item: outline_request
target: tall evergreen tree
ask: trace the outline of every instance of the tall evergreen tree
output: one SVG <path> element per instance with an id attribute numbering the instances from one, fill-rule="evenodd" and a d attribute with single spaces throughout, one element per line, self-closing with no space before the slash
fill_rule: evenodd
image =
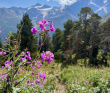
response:
<path id="1" fill-rule="evenodd" d="M 61 49 L 62 38 L 63 36 L 61 35 L 63 35 L 62 31 L 58 28 L 55 30 L 55 34 L 53 34 L 52 40 L 53 38 L 52 44 L 53 42 L 53 48 L 54 52 L 57 52 L 58 49 Z"/>
<path id="2" fill-rule="evenodd" d="M 75 35 L 77 34 L 77 30 L 80 30 L 78 29 L 79 27 L 79 22 L 75 21 L 73 22 L 72 20 L 68 20 L 64 25 L 65 28 L 64 33 L 63 40 L 64 44 L 62 45 L 63 51 L 62 56 L 63 54 L 63 57 L 67 60 L 64 62 L 72 62 L 73 61 L 72 56 L 72 54 L 74 54 L 76 46 L 76 36 Z"/>
<path id="3" fill-rule="evenodd" d="M 106 65 L 107 65 L 107 58 L 106 57 L 107 55 L 110 51 L 110 18 L 103 24 L 102 28 L 103 26 L 103 33 L 101 38 L 102 40 L 103 48 L 102 48 L 104 52 L 102 53 L 102 57 L 101 62 Z"/>
<path id="4" fill-rule="evenodd" d="M 86 47 L 88 43 L 87 41 L 88 41 L 87 37 L 88 38 L 87 26 L 88 28 L 89 23 L 88 19 L 90 15 L 92 15 L 93 12 L 91 8 L 87 7 L 85 7 L 81 9 L 79 16 L 80 17 L 79 20 L 81 23 L 83 34 L 83 38 L 82 38 L 84 41 L 83 45 L 84 43 L 83 47 L 84 45 L 84 64 L 86 65 L 87 51 Z"/>
<path id="5" fill-rule="evenodd" d="M 90 29 L 89 28 L 90 32 L 90 42 L 89 55 L 89 66 L 91 64 L 98 65 L 97 62 L 98 62 L 97 57 L 99 46 L 100 40 L 99 35 L 100 27 L 99 26 L 101 17 L 99 16 L 97 16 L 99 15 L 95 13 L 91 15 L 90 20 L 90 27 L 89 25 Z"/>
<path id="6" fill-rule="evenodd" d="M 21 40 L 20 49 L 23 50 L 26 48 L 28 48 L 28 50 L 32 52 L 33 50 L 34 52 L 33 47 L 34 47 L 33 43 L 34 37 L 32 33 L 31 34 L 32 24 L 28 14 L 24 14 L 20 23 L 20 24 L 17 25 L 18 30 L 22 29 L 21 30 Z"/>
<path id="7" fill-rule="evenodd" d="M 64 22 L 64 29 L 65 27 L 64 34 L 64 40 L 63 38 L 64 42 L 64 49 L 65 51 L 69 49 L 70 47 L 71 49 L 71 37 L 73 29 L 73 26 L 74 24 L 72 20 L 68 20 L 65 24 Z"/>

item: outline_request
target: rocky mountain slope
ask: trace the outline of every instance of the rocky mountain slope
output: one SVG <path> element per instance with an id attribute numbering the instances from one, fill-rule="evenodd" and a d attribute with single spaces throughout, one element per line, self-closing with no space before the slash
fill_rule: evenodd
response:
<path id="1" fill-rule="evenodd" d="M 63 29 L 63 25 L 66 21 L 70 19 L 75 20 L 79 19 L 78 18 L 77 14 L 79 14 L 82 7 L 89 7 L 94 10 L 93 11 L 97 13 L 101 16 L 110 12 L 110 0 L 106 1 L 102 0 L 77 0 L 74 4 L 68 5 L 63 5 L 59 7 L 51 7 L 47 5 L 42 5 L 38 3 L 34 5 L 27 8 L 14 7 L 6 8 L 0 8 L 0 25 L 2 32 L 1 31 L 0 36 L 4 41 L 3 37 L 4 39 L 9 31 L 16 32 L 17 30 L 16 26 L 20 21 L 23 15 L 23 14 L 27 13 L 32 21 L 34 26 L 36 26 L 35 23 L 44 18 L 47 20 L 52 20 L 54 23 L 55 28 L 58 28 Z"/>

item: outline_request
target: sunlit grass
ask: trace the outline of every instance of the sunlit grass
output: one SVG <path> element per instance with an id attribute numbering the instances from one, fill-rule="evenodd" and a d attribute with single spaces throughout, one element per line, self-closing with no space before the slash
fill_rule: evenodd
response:
<path id="1" fill-rule="evenodd" d="M 43 90 L 47 90 L 47 92 L 45 92 L 43 93 L 48 93 L 48 90 L 49 91 L 53 92 L 58 90 L 59 89 L 58 86 L 58 82 L 56 82 L 57 78 L 59 80 L 59 84 L 60 83 L 67 86 L 65 87 L 68 91 L 70 89 L 71 91 L 70 87 L 71 86 L 73 86 L 73 84 L 77 84 L 82 86 L 82 88 L 88 88 L 88 89 L 93 87 L 93 85 L 88 86 L 89 83 L 90 85 L 90 83 L 95 81 L 94 79 L 98 78 L 100 81 L 100 79 L 104 79 L 105 81 L 109 79 L 110 73 L 110 68 L 106 67 L 98 68 L 90 67 L 92 68 L 88 67 L 84 67 L 83 65 L 78 65 L 72 66 L 74 65 L 69 65 L 65 67 L 62 68 L 62 65 L 65 63 L 61 63 L 54 61 L 53 60 L 49 66 L 47 62 L 44 62 L 42 67 L 40 68 L 38 68 L 34 71 L 32 72 L 36 73 L 38 70 L 40 74 L 41 73 L 44 71 L 45 71 L 46 75 L 47 76 L 45 81 L 47 82 L 44 84 L 43 85 Z M 31 82 L 35 82 L 34 81 L 36 77 L 36 74 L 35 74 L 33 79 L 29 77 L 26 77 L 26 78 L 23 82 L 19 84 L 19 88 L 21 86 L 25 86 L 25 88 L 28 88 L 25 85 L 25 82 L 26 84 L 27 80 L 30 80 Z M 19 74 L 21 75 L 24 74 L 22 75 L 26 75 L 30 73 L 31 73 L 31 68 L 27 68 L 27 70 L 25 66 L 24 66 L 22 67 L 21 67 L 23 71 Z M 6 69 L 0 69 L 0 73 L 2 73 L 6 72 Z M 88 83 L 87 85 L 84 85 L 85 80 L 89 82 Z M 32 93 L 35 90 L 31 90 Z M 80 64 L 82 63 L 78 60 L 80 63 L 78 64 Z M 73 92 L 69 92 L 71 93 Z"/>

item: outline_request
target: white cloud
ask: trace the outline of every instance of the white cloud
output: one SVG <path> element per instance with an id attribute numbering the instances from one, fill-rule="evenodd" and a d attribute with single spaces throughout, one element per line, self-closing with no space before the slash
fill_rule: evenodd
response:
<path id="1" fill-rule="evenodd" d="M 108 0 L 104 0 L 104 3 L 107 3 Z"/>
<path id="2" fill-rule="evenodd" d="M 58 1 L 60 3 L 58 4 L 66 5 L 70 5 L 76 2 L 78 0 L 55 0 L 53 1 Z"/>
<path id="3" fill-rule="evenodd" d="M 49 1 L 51 0 L 46 0 Z"/>
<path id="4" fill-rule="evenodd" d="M 100 7 L 99 6 L 95 4 L 92 0 L 90 0 L 89 4 L 92 4 L 96 6 L 96 7 Z"/>
<path id="5" fill-rule="evenodd" d="M 95 11 L 96 13 L 101 10 L 104 10 L 105 13 L 107 13 L 107 9 L 106 5 L 108 4 L 105 4 L 105 5 L 101 7 L 97 10 Z"/>

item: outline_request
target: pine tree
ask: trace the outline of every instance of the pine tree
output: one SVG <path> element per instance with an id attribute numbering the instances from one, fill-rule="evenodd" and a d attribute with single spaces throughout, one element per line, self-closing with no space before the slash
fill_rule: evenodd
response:
<path id="1" fill-rule="evenodd" d="M 88 38 L 87 40 L 88 36 L 88 31 L 87 33 L 89 23 L 88 18 L 88 16 L 92 15 L 93 12 L 91 8 L 87 7 L 83 7 L 85 8 L 81 8 L 81 10 L 79 16 L 80 17 L 79 20 L 81 23 L 82 28 L 81 26 L 83 33 L 82 32 L 83 35 L 82 40 L 85 42 L 83 43 L 84 49 L 84 63 L 86 66 L 87 53 L 87 49 L 86 48 L 88 44 Z"/>
<path id="2" fill-rule="evenodd" d="M 101 17 L 99 16 L 97 16 L 99 15 L 95 13 L 91 15 L 90 20 L 90 27 L 89 25 L 90 31 L 90 42 L 89 55 L 89 66 L 91 64 L 98 65 L 97 62 L 97 57 L 99 46 L 100 40 L 99 36 L 100 28 L 99 26 Z"/>
<path id="3" fill-rule="evenodd" d="M 69 49 L 70 47 L 71 49 L 71 37 L 73 29 L 73 26 L 74 24 L 72 20 L 68 20 L 64 25 L 65 30 L 64 31 L 64 40 L 63 38 L 64 42 L 64 49 L 65 51 Z"/>
<path id="4" fill-rule="evenodd" d="M 26 48 L 29 48 L 27 49 L 31 52 L 35 50 L 33 50 L 34 44 L 33 46 L 34 42 L 33 39 L 34 41 L 34 37 L 32 33 L 31 34 L 32 24 L 28 14 L 24 14 L 20 23 L 20 24 L 17 25 L 18 30 L 22 29 L 21 30 L 21 40 L 20 49 L 23 50 Z"/>
<path id="5" fill-rule="evenodd" d="M 55 34 L 53 34 L 52 40 L 53 38 L 52 44 L 53 42 L 53 48 L 54 52 L 57 52 L 58 49 L 61 49 L 62 37 L 63 37 L 62 34 L 63 34 L 61 30 L 58 28 L 55 30 Z"/>
<path id="6" fill-rule="evenodd" d="M 107 62 L 107 57 L 106 57 L 110 51 L 110 46 L 109 48 L 110 44 L 110 18 L 103 24 L 102 28 L 103 28 L 102 38 L 101 36 L 102 42 L 101 41 L 102 45 L 103 49 L 102 47 L 103 50 L 101 62 L 106 65 L 108 65 Z"/>

